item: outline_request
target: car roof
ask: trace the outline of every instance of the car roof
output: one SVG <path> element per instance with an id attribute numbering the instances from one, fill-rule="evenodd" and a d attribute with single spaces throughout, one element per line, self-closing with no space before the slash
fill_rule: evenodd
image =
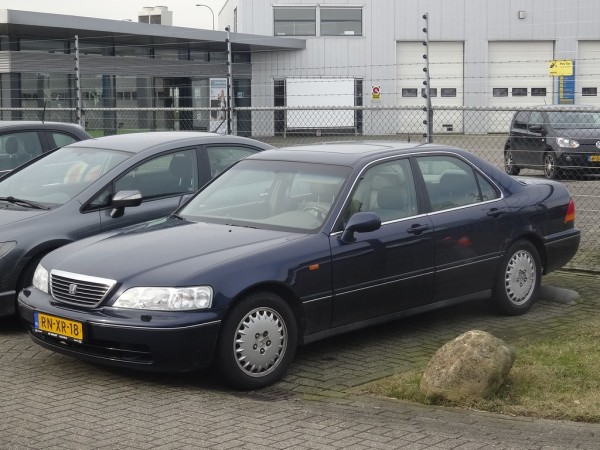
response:
<path id="1" fill-rule="evenodd" d="M 80 125 L 72 123 L 62 122 L 34 121 L 30 121 L 11 120 L 7 121 L 0 121 L 0 131 L 3 131 L 16 128 L 19 129 L 55 129 L 74 130 L 76 129 L 82 131 L 84 130 Z"/>
<path id="2" fill-rule="evenodd" d="M 150 149 L 155 149 L 159 147 L 171 148 L 175 148 L 188 145 L 209 144 L 213 143 L 222 144 L 232 144 L 249 145 L 263 149 L 269 149 L 273 146 L 251 139 L 237 136 L 225 135 L 221 135 L 216 133 L 189 131 L 156 131 L 152 132 L 146 132 L 122 134 L 101 137 L 73 143 L 65 147 L 68 148 L 101 148 L 111 150 L 125 151 L 131 153 L 138 153 Z"/>
<path id="3" fill-rule="evenodd" d="M 419 153 L 438 150 L 451 150 L 460 154 L 463 150 L 448 147 L 434 144 L 383 141 L 383 142 L 346 141 L 285 147 L 271 150 L 261 154 L 251 155 L 248 159 L 276 160 L 345 165 L 351 166 L 363 160 L 373 160 L 388 156 L 403 154 Z"/>
<path id="4" fill-rule="evenodd" d="M 545 111 L 551 111 L 574 110 L 580 110 L 584 111 L 591 110 L 596 111 L 599 109 L 591 105 L 564 104 L 562 105 L 541 105 L 532 107 L 528 107 L 523 110 L 530 111 L 538 111 L 536 110 Z M 517 113 L 520 111 L 516 111 Z"/>

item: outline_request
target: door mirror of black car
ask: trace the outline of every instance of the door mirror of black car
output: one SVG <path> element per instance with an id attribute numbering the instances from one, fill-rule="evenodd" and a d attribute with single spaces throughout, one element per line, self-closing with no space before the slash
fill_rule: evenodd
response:
<path id="1" fill-rule="evenodd" d="M 545 132 L 543 125 L 539 124 L 532 124 L 528 126 L 530 131 L 535 133 L 544 134 L 544 130 Z"/>
<path id="2" fill-rule="evenodd" d="M 354 235 L 355 232 L 371 232 L 381 228 L 381 218 L 376 214 L 372 212 L 358 212 L 351 216 L 346 225 L 340 238 L 341 241 L 347 243 L 354 242 L 356 239 Z"/>
<path id="3" fill-rule="evenodd" d="M 113 208 L 110 214 L 112 218 L 117 218 L 123 216 L 125 207 L 129 207 L 138 206 L 142 203 L 142 197 L 141 193 L 137 190 L 124 190 L 116 193 L 113 197 L 111 204 Z"/>

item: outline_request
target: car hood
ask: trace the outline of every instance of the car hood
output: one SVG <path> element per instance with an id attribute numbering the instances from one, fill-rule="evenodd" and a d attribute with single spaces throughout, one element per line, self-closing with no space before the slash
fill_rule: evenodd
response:
<path id="1" fill-rule="evenodd" d="M 176 283 L 185 283 L 185 278 L 219 265 L 229 260 L 237 259 L 249 254 L 255 255 L 263 250 L 304 236 L 303 234 L 206 223 L 197 223 L 174 219 L 170 219 L 153 225 L 137 227 L 123 232 L 99 235 L 62 247 L 49 255 L 42 263 L 49 270 L 56 269 L 75 273 L 121 281 L 136 279 L 136 282 L 157 285 L 168 285 Z"/>
<path id="2" fill-rule="evenodd" d="M 15 205 L 4 203 L 6 202 L 0 202 L 0 228 L 20 222 L 43 214 L 47 214 L 50 210 L 33 209 L 25 209 Z"/>

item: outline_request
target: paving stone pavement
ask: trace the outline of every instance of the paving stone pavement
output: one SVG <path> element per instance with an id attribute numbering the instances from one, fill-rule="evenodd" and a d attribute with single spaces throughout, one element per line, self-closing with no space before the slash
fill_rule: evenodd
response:
<path id="1" fill-rule="evenodd" d="M 116 448 L 149 449 L 199 448 L 222 449 L 393 449 L 600 449 L 600 425 L 535 419 L 413 404 L 366 395 L 360 389 L 366 383 L 405 370 L 422 366 L 442 344 L 470 329 L 486 330 L 509 342 L 555 332 L 591 315 L 600 314 L 600 275 L 559 272 L 544 278 L 542 298 L 527 315 L 516 317 L 501 317 L 494 314 L 482 303 L 469 303 L 318 342 L 299 350 L 294 364 L 284 380 L 269 388 L 254 392 L 237 392 L 220 385 L 216 377 L 208 372 L 180 375 L 153 375 L 96 366 L 52 353 L 32 343 L 18 322 L 12 319 L 0 319 L 0 449 L 111 449 Z M 581 296 L 574 300 L 573 291 Z"/>

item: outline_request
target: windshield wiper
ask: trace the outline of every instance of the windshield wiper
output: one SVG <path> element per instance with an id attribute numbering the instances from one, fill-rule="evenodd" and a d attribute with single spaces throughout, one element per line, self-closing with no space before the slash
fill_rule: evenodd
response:
<path id="1" fill-rule="evenodd" d="M 12 196 L 7 196 L 9 197 L 0 197 L 0 201 L 5 201 L 10 203 L 28 207 L 35 209 L 47 210 L 51 208 L 47 207 L 46 207 L 34 202 L 27 200 L 23 199 L 19 199 Z"/>
<path id="2" fill-rule="evenodd" d="M 240 227 L 253 229 L 257 229 L 258 227 L 256 226 L 240 224 L 232 223 L 225 223 L 226 226 L 236 227 Z"/>

